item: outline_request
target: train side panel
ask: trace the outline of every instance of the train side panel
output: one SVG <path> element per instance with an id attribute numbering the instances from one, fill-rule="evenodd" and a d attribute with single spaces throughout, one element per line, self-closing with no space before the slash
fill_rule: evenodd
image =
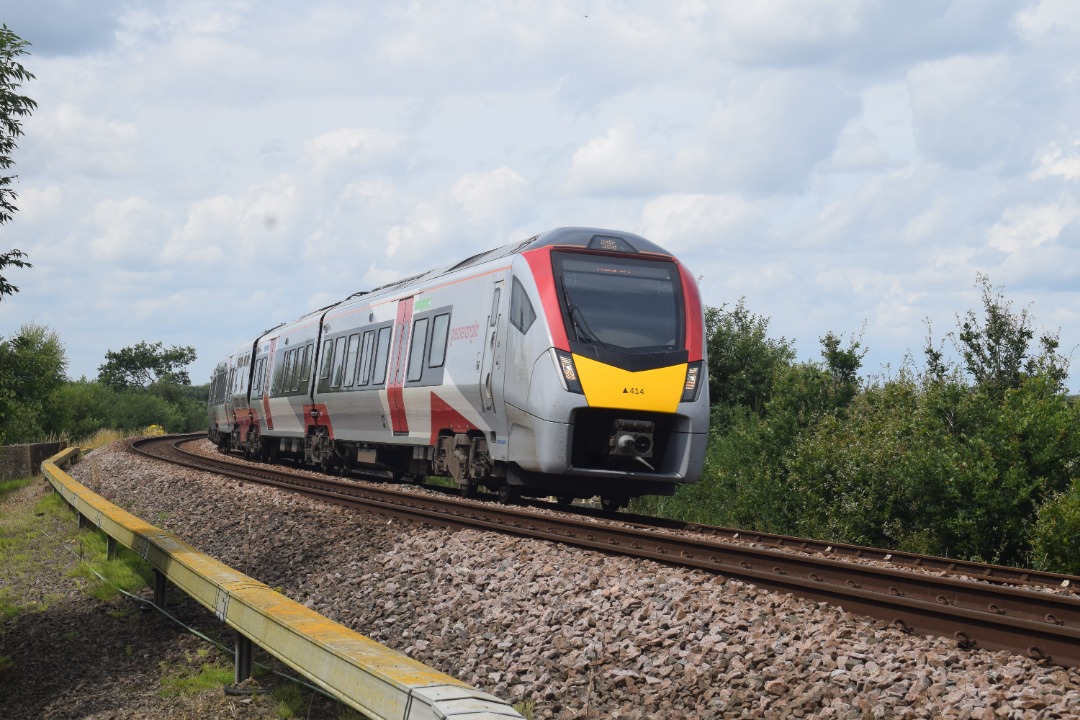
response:
<path id="1" fill-rule="evenodd" d="M 486 433 L 505 456 L 505 420 L 501 408 L 505 346 L 502 318 L 509 303 L 503 288 L 509 271 L 505 265 L 476 274 L 448 279 L 438 285 L 416 289 L 411 293 L 334 308 L 325 319 L 324 327 L 329 327 L 320 346 L 321 367 L 313 403 L 327 410 L 335 440 L 364 443 L 390 443 L 431 447 L 441 431 Z"/>
<path id="2" fill-rule="evenodd" d="M 637 235 L 589 228 L 562 228 L 352 297 L 263 335 L 247 353 L 233 354 L 215 373 L 209 412 L 222 429 L 238 429 L 241 414 L 249 418 L 247 447 L 286 453 L 325 468 L 374 467 L 414 476 L 449 475 L 466 491 L 480 483 L 513 497 L 511 490 L 573 498 L 597 494 L 615 501 L 642 494 L 672 492 L 677 484 L 698 480 L 709 427 L 702 307 L 694 278 L 672 255 Z M 220 379 L 233 392 L 214 402 Z M 248 384 L 226 375 L 235 370 L 246 374 Z"/>
<path id="3" fill-rule="evenodd" d="M 263 409 L 259 419 L 259 430 L 264 437 L 278 440 L 278 448 L 290 452 L 302 450 L 302 442 L 305 432 L 304 410 L 310 403 L 310 389 L 320 325 L 320 315 L 310 314 L 296 322 L 282 327 L 266 335 L 260 342 L 260 358 L 265 358 L 262 382 L 259 391 L 254 393 L 253 404 Z"/>

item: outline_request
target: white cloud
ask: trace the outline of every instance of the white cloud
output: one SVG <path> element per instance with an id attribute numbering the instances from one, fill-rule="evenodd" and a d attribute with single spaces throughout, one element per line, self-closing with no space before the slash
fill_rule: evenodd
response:
<path id="1" fill-rule="evenodd" d="M 1032 172 L 1031 177 L 1037 179 L 1056 176 L 1067 180 L 1074 181 L 1080 179 L 1080 136 L 1069 142 L 1064 149 L 1058 142 L 1051 142 L 1047 149 L 1038 156 L 1037 161 L 1038 167 Z"/>
<path id="2" fill-rule="evenodd" d="M 872 7 L 859 0 L 757 0 L 751 3 L 718 3 L 711 8 L 711 25 L 719 33 L 721 45 L 727 48 L 733 58 L 751 62 L 772 64 L 783 62 L 814 60 L 834 51 L 836 44 L 852 37 L 859 30 L 862 18 Z"/>
<path id="3" fill-rule="evenodd" d="M 403 136 L 369 128 L 340 128 L 319 134 L 304 144 L 304 152 L 316 175 L 321 176 L 338 169 L 354 172 L 374 166 L 393 158 L 402 146 Z"/>
<path id="4" fill-rule="evenodd" d="M 641 222 L 643 235 L 663 246 L 672 253 L 689 258 L 691 253 L 708 253 L 716 257 L 732 254 L 733 250 L 754 246 L 767 222 L 767 218 L 761 206 L 739 195 L 676 194 L 663 196 L 650 200 L 643 209 Z"/>
<path id="5" fill-rule="evenodd" d="M 20 224 L 25 223 L 35 224 L 52 220 L 60 209 L 64 198 L 62 186 L 54 184 L 36 188 L 32 187 L 24 190 L 17 187 L 15 188 L 18 195 L 15 204 L 18 210 L 16 216 Z"/>
<path id="6" fill-rule="evenodd" d="M 593 195 L 644 193 L 658 184 L 659 159 L 654 151 L 640 144 L 634 124 L 622 119 L 602 136 L 591 139 L 573 153 L 567 181 L 567 188 L 569 192 Z"/>
<path id="7" fill-rule="evenodd" d="M 832 155 L 844 126 L 859 110 L 859 99 L 846 91 L 832 78 L 817 71 L 782 73 L 771 71 L 745 75 L 733 83 L 713 109 L 702 144 L 688 146 L 679 153 L 675 167 L 697 189 L 756 193 L 797 192 L 806 189 L 810 173 L 817 164 Z"/>
<path id="8" fill-rule="evenodd" d="M 1016 17 L 1016 26 L 1022 38 L 1031 43 L 1066 49 L 1072 53 L 1076 53 L 1080 42 L 1080 6 L 1072 0 L 1040 0 L 1032 6 L 1019 12 Z"/>
<path id="9" fill-rule="evenodd" d="M 120 200 L 106 199 L 97 203 L 93 209 L 92 216 L 95 235 L 89 244 L 89 248 L 99 261 L 109 262 L 121 266 L 138 266 L 154 261 L 168 236 L 171 218 L 168 213 L 139 197 L 128 197 Z"/>
<path id="10" fill-rule="evenodd" d="M 1054 117 L 1040 108 L 1045 101 L 1032 87 L 1034 69 L 1017 64 L 1013 55 L 998 54 L 987 56 L 957 56 L 949 59 L 925 64 L 912 69 L 908 76 L 916 138 L 919 148 L 930 160 L 963 170 L 973 170 L 992 164 L 1008 173 L 1016 172 L 1027 166 L 1047 127 L 1053 123 Z M 1055 82 L 1052 77 L 1045 80 L 1051 85 Z"/>
<path id="11" fill-rule="evenodd" d="M 464 176 L 455 183 L 450 193 L 450 198 L 461 206 L 473 221 L 491 220 L 500 220 L 515 216 L 529 198 L 530 192 L 529 182 L 520 174 L 506 166 L 486 173 L 471 173 Z"/>
<path id="12" fill-rule="evenodd" d="M 1069 198 L 1061 202 L 1032 206 L 1024 206 L 1007 209 L 1003 214 L 1001 220 L 991 228 L 989 236 L 990 243 L 993 247 L 1011 254 L 1022 254 L 1037 250 L 1042 246 L 1057 239 L 1065 227 L 1080 218 L 1080 207 Z"/>
<path id="13" fill-rule="evenodd" d="M 443 215 L 434 207 L 426 202 L 417 206 L 406 222 L 392 227 L 387 234 L 384 255 L 388 259 L 402 259 L 412 270 L 402 274 L 402 276 L 426 270 L 438 264 L 429 261 L 437 256 L 431 252 L 447 242 L 446 224 Z M 421 259 L 420 266 L 416 264 L 417 259 Z"/>
<path id="14" fill-rule="evenodd" d="M 280 264 L 289 259 L 289 252 L 300 252 L 299 244 L 294 237 L 291 226 L 300 198 L 299 188 L 290 178 L 280 177 L 248 189 L 238 196 L 220 195 L 196 201 L 188 209 L 184 225 L 174 228 L 161 254 L 161 261 L 168 263 L 207 265 L 229 259 L 239 266 L 249 267 L 253 264 L 276 265 L 278 273 L 289 268 Z"/>
<path id="15" fill-rule="evenodd" d="M 110 118 L 71 104 L 61 103 L 54 106 L 39 107 L 29 119 L 24 122 L 25 139 L 20 143 L 27 152 L 33 151 L 36 162 L 32 169 L 34 175 L 50 174 L 55 177 L 63 173 L 69 176 L 73 173 L 91 177 L 115 176 L 128 176 L 137 170 L 135 156 L 139 135 L 137 126 L 133 123 Z"/>

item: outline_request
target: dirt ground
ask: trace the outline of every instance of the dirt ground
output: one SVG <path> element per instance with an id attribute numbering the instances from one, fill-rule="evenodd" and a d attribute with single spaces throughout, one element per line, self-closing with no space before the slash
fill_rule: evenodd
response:
<path id="1" fill-rule="evenodd" d="M 71 575 L 89 530 L 79 531 L 75 514 L 59 507 L 34 511 L 49 491 L 43 479 L 0 499 L 0 661 L 0 716 L 9 720 L 49 718 L 121 719 L 142 718 L 184 719 L 195 718 L 251 720 L 294 716 L 310 718 L 359 717 L 340 705 L 312 692 L 290 684 L 266 673 L 253 682 L 260 692 L 253 695 L 227 695 L 222 680 L 207 682 L 202 690 L 174 695 L 174 688 L 188 678 L 214 670 L 218 678 L 232 667 L 232 656 L 175 624 L 149 606 L 122 595 L 103 602 L 86 593 L 86 581 Z M 232 647 L 235 635 L 203 608 L 177 591 L 168 592 L 169 612 L 189 626 Z M 291 705 L 268 693 L 276 689 L 278 695 L 290 694 Z M 262 652 L 256 650 L 256 662 L 271 662 Z M 145 588 L 140 595 L 150 599 L 152 591 Z"/>

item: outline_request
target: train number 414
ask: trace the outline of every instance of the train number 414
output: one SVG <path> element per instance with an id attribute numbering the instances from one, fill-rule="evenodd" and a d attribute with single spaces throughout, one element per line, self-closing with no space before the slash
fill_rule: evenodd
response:
<path id="1" fill-rule="evenodd" d="M 645 395 L 643 388 L 636 388 L 630 387 L 628 388 L 624 388 L 624 394 Z"/>

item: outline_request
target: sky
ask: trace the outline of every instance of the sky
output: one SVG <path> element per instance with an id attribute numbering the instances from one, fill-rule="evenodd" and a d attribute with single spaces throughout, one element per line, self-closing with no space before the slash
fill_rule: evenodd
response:
<path id="1" fill-rule="evenodd" d="M 107 353 L 144 341 L 196 347 L 192 382 L 207 382 L 215 362 L 268 328 L 354 293 L 560 226 L 595 226 L 639 233 L 677 255 L 698 278 L 707 305 L 746 308 L 769 321 L 769 335 L 793 341 L 800 360 L 820 360 L 820 340 L 828 331 L 862 344 L 864 376 L 889 377 L 912 355 L 920 367 L 928 335 L 942 343 L 968 310 L 981 311 L 980 274 L 1034 318 L 1037 331 L 1058 332 L 1065 355 L 1080 346 L 1080 4 L 1071 0 L 881 0 L 460 1 L 0 0 L 0 21 L 32 45 L 21 61 L 36 77 L 20 89 L 38 103 L 14 154 L 18 212 L 0 231 L 0 251 L 20 248 L 34 267 L 5 273 L 21 292 L 0 301 L 0 337 L 31 321 L 57 332 L 68 353 L 70 377 L 94 378 Z M 1068 384 L 1080 388 L 1080 360 Z"/>

